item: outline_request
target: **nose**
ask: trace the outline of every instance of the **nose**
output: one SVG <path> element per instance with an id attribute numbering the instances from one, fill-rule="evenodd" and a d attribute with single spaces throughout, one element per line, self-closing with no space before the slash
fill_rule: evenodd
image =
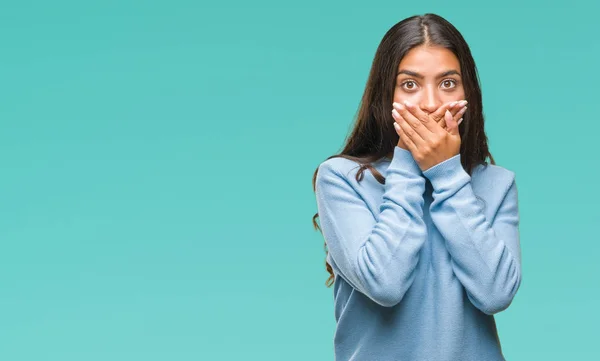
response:
<path id="1" fill-rule="evenodd" d="M 438 109 L 441 104 L 438 96 L 435 89 L 429 88 L 425 92 L 422 98 L 420 106 L 423 111 L 429 114 L 433 112 Z"/>

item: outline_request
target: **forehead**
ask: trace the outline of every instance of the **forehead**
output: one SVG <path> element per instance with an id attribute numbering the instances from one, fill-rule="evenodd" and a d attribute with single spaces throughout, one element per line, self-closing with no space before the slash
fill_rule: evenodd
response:
<path id="1" fill-rule="evenodd" d="M 460 65 L 458 59 L 451 50 L 441 47 L 421 46 L 410 49 L 400 62 L 398 69 L 410 70 L 426 74 L 436 74 L 441 70 L 447 70 L 454 69 L 460 72 Z"/>

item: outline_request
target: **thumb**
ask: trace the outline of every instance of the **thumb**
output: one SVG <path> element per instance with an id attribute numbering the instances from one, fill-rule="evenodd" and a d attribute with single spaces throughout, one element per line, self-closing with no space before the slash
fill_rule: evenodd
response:
<path id="1" fill-rule="evenodd" d="M 459 133 L 458 128 L 458 124 L 457 122 L 452 115 L 448 109 L 444 114 L 444 119 L 446 123 L 448 133 L 452 134 L 453 135 L 458 135 Z"/>

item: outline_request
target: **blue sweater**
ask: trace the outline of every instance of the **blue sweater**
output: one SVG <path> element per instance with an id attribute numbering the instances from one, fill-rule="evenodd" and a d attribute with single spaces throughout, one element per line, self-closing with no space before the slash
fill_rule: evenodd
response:
<path id="1" fill-rule="evenodd" d="M 359 164 L 344 158 L 332 158 L 320 163 L 316 181 L 316 197 L 320 225 L 328 250 L 327 260 L 333 269 L 335 277 L 333 290 L 336 325 L 334 343 L 335 361 L 495 361 L 504 359 L 493 315 L 507 308 L 512 301 L 521 283 L 521 258 L 517 190 L 514 172 L 492 164 L 477 166 L 471 177 L 463 168 L 459 154 L 422 172 L 409 151 L 396 146 L 392 158 L 384 158 L 372 164 L 386 179 L 385 184 L 379 183 L 367 168 L 359 183 L 355 177 Z"/>

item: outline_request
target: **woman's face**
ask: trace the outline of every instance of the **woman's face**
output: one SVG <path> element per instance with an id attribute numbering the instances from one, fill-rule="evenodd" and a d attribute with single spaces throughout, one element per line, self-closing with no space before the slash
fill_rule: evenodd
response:
<path id="1" fill-rule="evenodd" d="M 410 50 L 404 57 L 399 64 L 394 92 L 394 102 L 402 102 L 406 100 L 421 107 L 426 113 L 432 113 L 440 106 L 447 102 L 464 100 L 464 92 L 459 61 L 452 51 L 442 47 L 429 47 L 421 45 Z"/>

